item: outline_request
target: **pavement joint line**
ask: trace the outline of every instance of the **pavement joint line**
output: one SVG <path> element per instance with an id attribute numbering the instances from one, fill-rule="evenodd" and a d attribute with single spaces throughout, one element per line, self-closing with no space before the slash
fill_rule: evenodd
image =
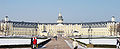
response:
<path id="1" fill-rule="evenodd" d="M 71 49 L 73 48 L 71 44 L 66 40 L 64 40 Z"/>

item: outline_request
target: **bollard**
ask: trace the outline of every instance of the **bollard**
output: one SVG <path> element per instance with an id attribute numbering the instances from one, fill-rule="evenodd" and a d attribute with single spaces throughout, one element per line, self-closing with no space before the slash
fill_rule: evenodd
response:
<path id="1" fill-rule="evenodd" d="M 74 39 L 73 44 L 73 49 L 77 49 L 78 48 L 78 44 L 77 40 Z"/>
<path id="2" fill-rule="evenodd" d="M 89 48 L 93 48 L 95 46 L 92 44 L 87 44 L 88 49 Z"/>
<path id="3" fill-rule="evenodd" d="M 31 38 L 31 49 L 33 46 L 33 38 Z"/>

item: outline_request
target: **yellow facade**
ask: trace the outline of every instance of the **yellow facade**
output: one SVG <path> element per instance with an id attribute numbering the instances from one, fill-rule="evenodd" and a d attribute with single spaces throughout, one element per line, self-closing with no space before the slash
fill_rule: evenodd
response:
<path id="1" fill-rule="evenodd" d="M 62 36 L 90 35 L 91 34 L 91 35 L 104 35 L 105 36 L 115 35 L 116 32 L 116 30 L 114 30 L 116 27 L 113 28 L 110 28 L 110 26 L 113 26 L 113 24 L 114 22 L 110 22 L 111 24 L 108 23 L 108 24 L 106 24 L 106 27 L 96 27 L 96 28 L 91 28 L 92 29 L 92 31 L 88 31 L 89 28 L 82 28 L 82 25 L 81 24 L 74 24 L 73 26 L 72 24 L 68 24 L 67 26 L 66 24 L 59 25 L 59 24 L 53 24 L 52 26 L 51 24 L 47 24 L 48 25 L 40 24 L 38 25 L 39 31 L 38 33 L 39 33 L 39 35 L 43 36 L 42 35 L 45 35 L 45 36 L 51 36 L 52 34 L 53 36 L 58 36 L 60 33 Z M 47 33 L 42 33 L 42 31 L 44 31 L 44 27 L 43 26 L 45 26 Z M 74 31 L 78 31 L 78 33 L 75 33 Z M 113 30 L 114 30 L 114 31 Z M 61 31 L 61 32 L 60 31 Z"/>
<path id="2" fill-rule="evenodd" d="M 0 22 L 0 25 L 1 29 L 0 34 L 5 35 L 5 34 L 8 35 L 33 35 L 48 36 L 72 36 L 87 35 L 98 35 L 109 36 L 111 35 L 116 36 L 117 34 L 116 30 L 117 30 L 116 24 L 117 25 L 115 21 L 111 20 L 113 21 L 98 22 L 93 22 L 79 23 L 63 23 L 63 19 L 61 14 L 58 18 L 58 22 L 57 20 L 58 23 L 42 23 L 28 22 L 20 22 L 8 21 Z"/>

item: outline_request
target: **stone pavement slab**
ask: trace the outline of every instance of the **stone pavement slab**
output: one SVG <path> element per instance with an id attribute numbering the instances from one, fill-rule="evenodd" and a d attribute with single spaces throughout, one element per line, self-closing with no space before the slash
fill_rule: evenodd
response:
<path id="1" fill-rule="evenodd" d="M 50 42 L 45 45 L 45 47 L 39 49 L 71 49 L 64 40 L 66 40 L 62 38 L 64 37 L 58 37 L 58 39 L 56 41 L 53 37 Z"/>

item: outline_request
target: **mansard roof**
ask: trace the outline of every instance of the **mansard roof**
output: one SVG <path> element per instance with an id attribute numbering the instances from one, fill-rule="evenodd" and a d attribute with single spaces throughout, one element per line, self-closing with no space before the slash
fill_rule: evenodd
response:
<path id="1" fill-rule="evenodd" d="M 8 21 L 9 23 L 18 24 L 29 24 L 33 25 L 42 24 L 46 24 L 46 25 L 48 24 L 55 25 L 53 24 L 57 25 L 59 23 L 43 23 L 31 22 L 26 22 L 20 21 L 22 22 L 16 21 Z M 76 23 L 61 23 L 64 24 L 68 24 L 66 25 L 70 24 L 74 24 L 72 25 L 77 24 L 103 24 L 112 23 L 112 21 L 103 21 L 99 22 L 88 22 Z M 1 22 L 6 22 L 4 21 L 0 21 Z M 116 23 L 116 22 L 115 21 L 115 23 Z"/>
<path id="2" fill-rule="evenodd" d="M 32 22 L 24 22 L 12 21 L 13 25 L 14 23 L 21 24 L 36 24 L 38 23 Z"/>
<path id="3" fill-rule="evenodd" d="M 57 23 L 37 23 L 40 24 L 59 24 Z"/>
<path id="4" fill-rule="evenodd" d="M 25 28 L 23 27 L 28 28 L 36 28 L 37 27 L 37 23 L 33 22 L 23 22 L 11 21 L 13 23 L 13 27 L 21 27 Z"/>

